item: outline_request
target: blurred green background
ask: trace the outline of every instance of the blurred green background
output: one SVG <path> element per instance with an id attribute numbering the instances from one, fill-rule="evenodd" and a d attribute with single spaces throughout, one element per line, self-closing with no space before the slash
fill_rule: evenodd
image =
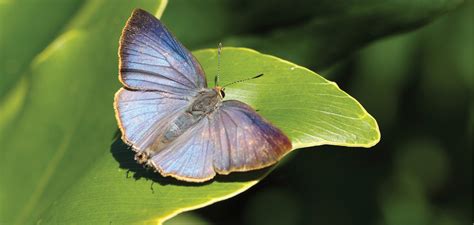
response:
<path id="1" fill-rule="evenodd" d="M 301 64 L 336 82 L 346 91 L 357 99 L 378 121 L 382 135 L 381 142 L 371 149 L 360 149 L 326 146 L 297 151 L 258 185 L 238 196 L 175 218 L 168 224 L 186 224 L 188 220 L 198 224 L 262 225 L 313 224 L 342 225 L 352 224 L 369 225 L 456 225 L 472 223 L 472 135 L 474 108 L 472 99 L 474 52 L 474 5 L 472 1 L 449 5 L 450 1 L 443 2 L 449 10 L 425 16 L 441 5 L 441 1 L 368 1 L 372 5 L 352 4 L 357 1 L 264 1 L 259 4 L 250 1 L 230 9 L 223 5 L 205 13 L 205 23 L 193 25 L 204 30 L 180 30 L 192 24 L 180 13 L 187 12 L 194 21 L 201 21 L 195 6 L 179 1 L 171 1 L 163 18 L 187 46 L 212 47 L 221 40 L 224 45 L 248 46 Z M 324 22 L 341 19 L 352 16 L 352 22 L 335 22 L 341 26 L 324 27 Z M 241 27 L 242 21 L 252 21 L 252 27 Z M 410 17 L 418 19 L 410 24 Z M 343 46 L 350 41 L 352 46 Z M 371 10 L 379 10 L 370 15 Z"/>
<path id="2" fill-rule="evenodd" d="M 253 188 L 231 199 L 173 218 L 166 224 L 201 224 L 258 225 L 317 224 L 340 225 L 354 224 L 367 225 L 452 225 L 472 223 L 472 132 L 474 124 L 474 105 L 472 100 L 474 49 L 474 6 L 473 1 L 439 0 L 346 1 L 342 0 L 299 1 L 228 1 L 206 0 L 201 1 L 169 0 L 162 19 L 188 49 L 215 48 L 220 41 L 226 46 L 248 47 L 286 59 L 309 68 L 323 76 L 338 83 L 340 87 L 358 100 L 378 121 L 382 135 L 381 143 L 370 149 L 345 148 L 325 146 L 294 151 L 274 172 Z M 41 1 L 0 1 L 0 107 L 0 129 L 16 117 L 6 107 L 18 107 L 15 100 L 4 101 L 22 80 L 20 75 L 27 73 L 30 63 L 61 31 L 81 6 L 82 1 L 48 1 L 47 5 Z M 38 20 L 13 19 L 34 14 L 41 7 L 47 7 L 51 13 L 43 13 Z M 13 2 L 22 10 L 17 12 L 1 5 Z M 13 37 L 6 32 L 19 34 L 14 43 L 6 39 Z"/>

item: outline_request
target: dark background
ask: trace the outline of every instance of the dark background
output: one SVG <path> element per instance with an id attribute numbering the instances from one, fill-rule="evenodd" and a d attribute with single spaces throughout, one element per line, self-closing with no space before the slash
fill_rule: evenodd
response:
<path id="1" fill-rule="evenodd" d="M 381 142 L 371 149 L 324 146 L 297 150 L 264 180 L 249 190 L 231 199 L 179 216 L 169 224 L 243 224 L 256 225 L 317 224 L 340 225 L 354 224 L 395 225 L 447 225 L 468 224 L 472 223 L 472 146 L 473 108 L 471 99 L 473 75 L 473 1 L 461 3 L 454 1 L 361 1 L 359 5 L 354 1 L 241 1 L 237 3 L 204 1 L 213 6 L 204 6 L 183 1 L 171 1 L 163 17 L 164 21 L 184 44 L 192 49 L 216 46 L 221 40 L 225 46 L 246 46 L 287 59 L 310 68 L 325 77 L 338 83 L 341 88 L 357 99 L 378 120 L 382 135 Z M 197 13 L 201 7 L 208 9 L 204 15 Z"/>

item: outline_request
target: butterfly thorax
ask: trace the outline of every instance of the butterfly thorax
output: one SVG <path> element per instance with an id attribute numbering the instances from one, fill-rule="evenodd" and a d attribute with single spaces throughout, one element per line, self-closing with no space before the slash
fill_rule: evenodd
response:
<path id="1" fill-rule="evenodd" d="M 191 105 L 188 109 L 187 112 L 197 116 L 202 115 L 207 115 L 213 112 L 219 106 L 222 99 L 223 98 L 218 88 L 213 88 L 215 89 L 204 89 L 198 93 Z"/>

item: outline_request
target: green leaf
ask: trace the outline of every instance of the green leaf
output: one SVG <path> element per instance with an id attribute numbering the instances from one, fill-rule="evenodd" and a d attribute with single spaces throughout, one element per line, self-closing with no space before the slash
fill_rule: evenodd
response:
<path id="1" fill-rule="evenodd" d="M 0 101 L 14 84 L 26 73 L 25 69 L 33 58 L 47 46 L 60 32 L 67 25 L 66 21 L 78 10 L 83 0 L 58 1 L 56 0 L 44 0 L 40 1 L 34 0 L 2 0 L 0 3 L 0 47 L 1 51 L 0 56 Z"/>
<path id="2" fill-rule="evenodd" d="M 106 127 L 110 132 L 91 130 L 95 127 L 84 125 L 88 120 L 96 120 L 89 117 L 76 126 L 77 133 L 70 140 L 76 144 L 64 150 L 66 155 L 82 151 L 86 146 L 103 153 L 86 168 L 87 169 L 70 187 L 39 219 L 47 224 L 61 224 L 65 221 L 77 221 L 81 224 L 133 224 L 137 223 L 156 224 L 180 212 L 204 206 L 233 196 L 258 183 L 272 168 L 246 173 L 236 173 L 226 176 L 221 176 L 208 183 L 198 184 L 179 182 L 171 178 L 163 178 L 159 175 L 145 170 L 133 160 L 133 153 L 120 140 L 116 140 L 112 146 L 108 146 L 109 136 L 116 126 L 110 124 Z M 258 109 L 261 114 L 283 130 L 290 138 L 295 148 L 327 144 L 349 146 L 369 147 L 378 142 L 380 135 L 376 122 L 362 107 L 357 101 L 339 89 L 337 85 L 304 68 L 289 62 L 245 48 L 223 48 L 221 78 L 222 83 L 238 80 L 264 72 L 264 77 L 227 87 L 227 99 L 237 99 L 245 102 Z M 209 49 L 195 52 L 196 56 L 203 66 L 211 83 L 216 72 L 217 58 L 217 50 Z M 101 90 L 109 99 L 94 99 L 94 108 L 99 114 L 98 105 L 109 105 L 114 90 Z M 85 141 L 80 137 L 101 135 L 104 140 Z M 94 116 L 105 120 L 112 116 L 106 108 L 104 113 Z M 82 162 L 75 161 L 67 161 L 67 167 L 75 167 Z M 127 177 L 127 170 L 130 170 L 131 177 Z M 111 75 L 111 82 L 117 78 Z"/>

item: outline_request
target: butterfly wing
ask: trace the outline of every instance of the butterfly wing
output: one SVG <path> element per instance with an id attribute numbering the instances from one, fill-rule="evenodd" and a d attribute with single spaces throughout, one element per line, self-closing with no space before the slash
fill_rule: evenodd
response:
<path id="1" fill-rule="evenodd" d="M 189 104 L 188 100 L 178 95 L 163 92 L 145 91 L 134 91 L 122 88 L 115 95 L 114 107 L 116 115 L 122 134 L 122 139 L 128 144 L 133 146 L 134 150 L 139 151 L 144 150 L 153 144 L 156 139 L 161 135 L 164 129 L 168 126 L 169 122 L 175 119 Z"/>
<path id="2" fill-rule="evenodd" d="M 292 147 L 291 142 L 285 134 L 262 117 L 253 109 L 249 106 L 239 101 L 233 100 L 223 101 L 222 106 L 216 111 L 212 120 L 211 135 L 215 147 L 213 165 L 216 172 L 220 174 L 227 174 L 234 171 L 245 171 L 263 168 L 273 164 L 280 160 L 284 155 L 290 151 Z"/>
<path id="3" fill-rule="evenodd" d="M 202 68 L 189 51 L 183 47 L 164 26 L 161 22 L 152 15 L 141 9 L 135 9 L 123 30 L 119 48 L 119 78 L 125 87 L 119 90 L 115 96 L 114 107 L 121 131 L 123 140 L 137 151 L 142 151 L 150 147 L 155 140 L 162 135 L 169 122 L 174 120 L 189 105 L 190 101 L 200 89 L 206 87 L 206 82 Z"/>
<path id="4" fill-rule="evenodd" d="M 132 14 L 123 30 L 120 42 L 119 54 L 120 62 L 119 64 L 120 80 L 127 88 L 135 90 L 154 90 L 184 95 L 189 95 L 195 93 L 195 91 L 207 86 L 203 70 L 192 54 L 178 41 L 174 37 L 160 21 L 152 15 L 145 11 L 140 9 L 135 9 Z"/>
<path id="5" fill-rule="evenodd" d="M 171 176 L 180 180 L 195 182 L 203 182 L 213 178 L 216 174 L 213 168 L 213 155 L 215 148 L 210 136 L 210 123 L 209 118 L 205 117 L 194 126 L 189 129 L 172 143 L 152 157 L 149 161 L 154 168 L 164 176 Z"/>
<path id="6" fill-rule="evenodd" d="M 234 171 L 245 171 L 257 169 L 272 165 L 282 158 L 285 154 L 291 150 L 291 142 L 280 130 L 272 125 L 246 104 L 233 100 L 223 102 L 221 107 L 187 131 L 172 144 L 151 158 L 152 165 L 164 176 L 172 176 L 178 179 L 187 181 L 200 182 L 208 180 L 215 176 L 216 172 L 220 174 L 227 174 Z"/>

